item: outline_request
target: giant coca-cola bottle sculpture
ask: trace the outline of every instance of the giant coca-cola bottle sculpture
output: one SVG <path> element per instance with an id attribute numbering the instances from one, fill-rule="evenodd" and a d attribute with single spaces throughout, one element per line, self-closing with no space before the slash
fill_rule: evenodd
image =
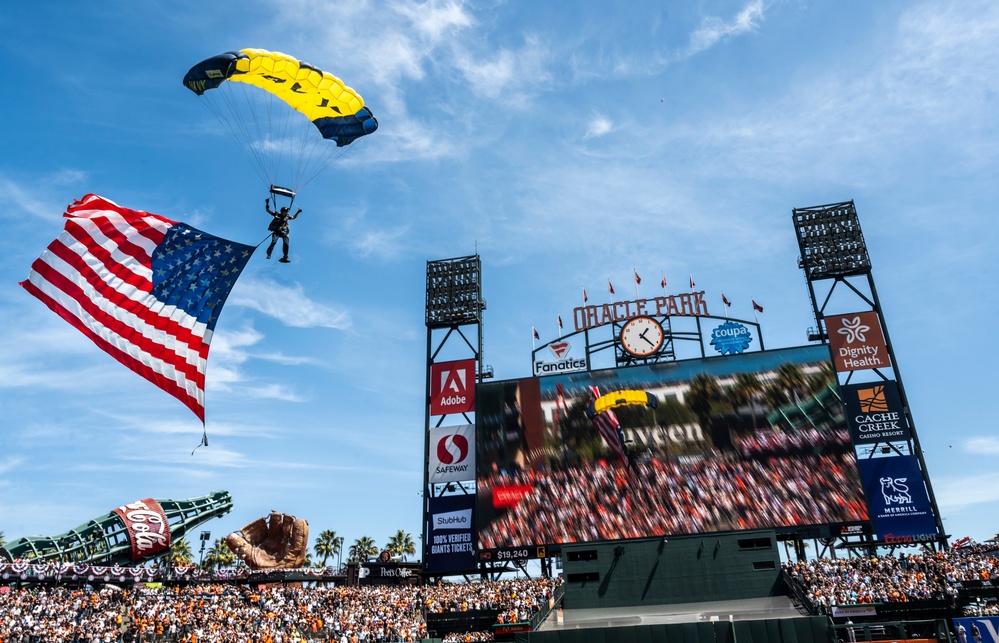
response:
<path id="1" fill-rule="evenodd" d="M 183 500 L 165 499 L 144 499 L 121 506 L 74 529 L 56 536 L 34 536 L 17 539 L 0 548 L 0 561 L 27 560 L 33 562 L 68 562 L 107 565 L 115 564 L 130 565 L 161 555 L 186 534 L 209 520 L 229 513 L 232 508 L 231 495 L 226 491 L 215 491 L 205 496 Z"/>

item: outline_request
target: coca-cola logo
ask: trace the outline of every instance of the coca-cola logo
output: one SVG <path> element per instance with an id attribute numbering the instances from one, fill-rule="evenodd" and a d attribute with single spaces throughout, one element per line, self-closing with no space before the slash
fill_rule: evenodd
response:
<path id="1" fill-rule="evenodd" d="M 441 463 L 446 464 L 452 464 L 463 461 L 468 456 L 469 450 L 469 445 L 467 440 L 462 434 L 453 434 L 445 436 L 438 441 L 437 448 L 437 456 Z"/>
<path id="2" fill-rule="evenodd" d="M 145 499 L 121 506 L 113 512 L 120 517 L 124 523 L 128 533 L 132 551 L 133 560 L 156 553 L 170 547 L 170 528 L 165 514 L 159 504 L 154 499 Z"/>

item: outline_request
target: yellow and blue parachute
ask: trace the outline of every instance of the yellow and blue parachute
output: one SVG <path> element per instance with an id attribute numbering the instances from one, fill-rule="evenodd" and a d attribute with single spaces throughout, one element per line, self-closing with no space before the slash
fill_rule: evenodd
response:
<path id="1" fill-rule="evenodd" d="M 244 49 L 214 56 L 197 64 L 188 71 L 183 80 L 185 86 L 203 99 L 224 127 L 239 143 L 266 183 L 283 185 L 295 190 L 305 185 L 341 155 L 344 148 L 360 138 L 375 131 L 379 124 L 360 95 L 335 76 L 285 54 L 258 49 Z"/>
<path id="2" fill-rule="evenodd" d="M 592 419 L 598 415 L 614 408 L 631 405 L 645 405 L 653 409 L 657 408 L 658 400 L 654 394 L 640 390 L 618 390 L 596 397 L 591 402 L 586 409 L 586 416 Z"/>

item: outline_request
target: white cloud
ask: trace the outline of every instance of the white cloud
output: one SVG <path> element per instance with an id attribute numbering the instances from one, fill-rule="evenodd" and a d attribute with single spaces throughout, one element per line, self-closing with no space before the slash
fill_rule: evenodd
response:
<path id="1" fill-rule="evenodd" d="M 613 122 L 605 116 L 596 113 L 591 119 L 588 124 L 587 130 L 583 138 L 585 140 L 600 137 L 612 132 L 614 128 Z"/>
<path id="2" fill-rule="evenodd" d="M 978 455 L 999 455 L 999 437 L 976 437 L 968 439 L 964 442 L 963 447 L 964 451 Z"/>
<path id="3" fill-rule="evenodd" d="M 691 56 L 710 48 L 725 38 L 739 35 L 755 30 L 763 20 L 765 7 L 763 0 L 753 0 L 740 11 L 732 20 L 727 22 L 715 17 L 705 18 L 701 27 L 692 33 L 686 55 Z"/>
<path id="4" fill-rule="evenodd" d="M 285 285 L 271 279 L 255 279 L 244 275 L 233 290 L 227 303 L 250 308 L 278 320 L 287 326 L 299 328 L 319 327 L 345 330 L 351 327 L 351 320 L 349 312 L 342 308 L 321 304 L 311 300 L 305 295 L 304 288 L 299 284 Z"/>
<path id="5" fill-rule="evenodd" d="M 22 463 L 22 458 L 16 457 L 8 457 L 0 461 L 0 474 L 6 474 L 16 469 Z"/>

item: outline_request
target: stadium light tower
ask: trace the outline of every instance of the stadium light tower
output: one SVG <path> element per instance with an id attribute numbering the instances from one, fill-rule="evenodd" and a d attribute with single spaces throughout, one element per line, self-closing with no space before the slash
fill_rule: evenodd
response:
<path id="1" fill-rule="evenodd" d="M 475 383 L 492 376 L 492 368 L 483 364 L 482 353 L 482 314 L 487 306 L 482 296 L 481 263 L 479 254 L 468 256 L 427 262 L 426 305 L 427 353 L 424 469 L 422 559 L 425 572 L 427 568 L 428 525 L 430 506 L 441 496 L 453 494 L 460 488 L 462 494 L 467 494 L 463 485 L 456 486 L 431 482 L 429 471 L 431 452 L 431 429 L 441 427 L 450 415 L 461 415 L 465 424 L 475 423 L 468 415 L 474 413 L 474 405 L 449 405 L 463 396 L 473 399 Z M 443 394 L 443 388 L 450 391 L 461 390 L 461 395 Z M 456 372 L 459 376 L 455 379 L 451 379 Z"/>
<path id="2" fill-rule="evenodd" d="M 831 344 L 826 320 L 834 315 L 869 314 L 873 312 L 872 325 L 880 326 L 888 359 L 874 367 L 862 367 L 837 364 L 837 376 L 841 385 L 849 384 L 855 374 L 881 382 L 892 382 L 897 386 L 907 437 L 901 440 L 870 444 L 866 453 L 870 459 L 877 456 L 904 455 L 901 446 L 917 457 L 936 525 L 939 545 L 946 546 L 946 536 L 934 495 L 899 370 L 873 277 L 871 262 L 854 201 L 794 209 L 792 216 L 800 252 L 798 265 L 804 272 L 816 322 L 815 328 L 808 329 L 808 340 Z"/>

